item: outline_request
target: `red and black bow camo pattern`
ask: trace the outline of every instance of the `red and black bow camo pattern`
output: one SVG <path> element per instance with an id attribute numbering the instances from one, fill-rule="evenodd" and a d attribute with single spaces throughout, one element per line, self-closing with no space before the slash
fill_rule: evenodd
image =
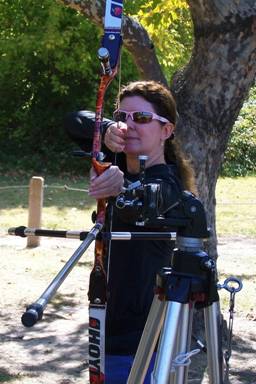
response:
<path id="1" fill-rule="evenodd" d="M 117 73 L 118 67 L 120 49 L 122 40 L 121 33 L 121 27 L 123 4 L 123 0 L 107 0 L 105 11 L 104 34 L 101 47 L 99 51 L 99 56 L 102 66 L 102 73 L 97 94 L 94 135 L 93 139 L 92 158 L 92 165 L 97 175 L 101 175 L 111 164 L 102 162 L 101 153 L 101 149 L 103 108 L 105 93 L 109 85 Z M 104 259 L 107 255 L 107 249 L 104 240 L 95 240 L 95 257 L 94 266 L 90 276 L 89 293 L 89 365 L 90 383 L 97 384 L 105 382 L 105 322 L 106 302 L 107 280 L 106 272 L 104 269 Z M 99 199 L 97 203 L 96 223 L 102 228 L 104 226 L 106 217 L 106 199 Z"/>

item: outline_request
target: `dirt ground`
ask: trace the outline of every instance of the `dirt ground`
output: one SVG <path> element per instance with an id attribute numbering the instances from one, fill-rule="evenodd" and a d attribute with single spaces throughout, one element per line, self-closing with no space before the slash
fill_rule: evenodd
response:
<path id="1" fill-rule="evenodd" d="M 26 305 L 30 304 L 39 297 L 52 279 L 79 244 L 74 240 L 41 239 L 41 247 L 26 250 L 26 239 L 0 236 L 0 276 L 1 286 L 0 309 L 0 383 L 25 384 L 83 384 L 88 383 L 87 340 L 88 309 L 87 294 L 88 281 L 92 258 L 92 248 L 81 260 L 66 280 L 53 301 L 46 309 L 43 320 L 31 328 L 25 328 L 21 325 L 20 318 Z M 238 310 L 235 316 L 234 325 L 233 353 L 230 362 L 230 383 L 237 384 L 256 384 L 256 311 L 255 306 L 247 313 Z M 243 238 L 238 243 L 237 239 L 221 239 L 219 243 L 219 254 L 231 261 L 236 253 L 243 259 L 243 254 L 254 256 L 256 264 L 256 240 Z M 208 383 L 207 376 L 205 372 L 205 357 L 202 352 L 194 361 L 191 367 L 189 383 Z M 228 310 L 224 318 L 228 317 Z"/>

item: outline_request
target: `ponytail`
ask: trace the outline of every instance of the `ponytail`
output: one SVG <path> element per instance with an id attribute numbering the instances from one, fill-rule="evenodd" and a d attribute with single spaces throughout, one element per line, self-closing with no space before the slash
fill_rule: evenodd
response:
<path id="1" fill-rule="evenodd" d="M 183 184 L 183 188 L 197 195 L 198 191 L 197 190 L 195 179 L 195 173 L 192 167 L 191 163 L 185 156 L 177 139 L 176 138 L 173 140 L 168 138 L 165 143 L 165 159 L 167 163 L 171 162 L 176 164 Z"/>

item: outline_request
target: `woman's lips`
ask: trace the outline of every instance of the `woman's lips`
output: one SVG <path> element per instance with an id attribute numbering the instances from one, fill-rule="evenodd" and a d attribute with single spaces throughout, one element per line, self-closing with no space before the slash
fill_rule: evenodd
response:
<path id="1" fill-rule="evenodd" d="M 126 137 L 125 139 L 126 141 L 133 140 L 139 140 L 139 138 L 135 137 Z"/>

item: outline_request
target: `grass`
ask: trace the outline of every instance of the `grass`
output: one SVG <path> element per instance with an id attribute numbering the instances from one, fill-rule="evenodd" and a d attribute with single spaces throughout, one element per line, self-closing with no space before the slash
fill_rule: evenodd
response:
<path id="1" fill-rule="evenodd" d="M 229 241 L 227 244 L 228 246 L 224 252 L 219 246 L 219 257 L 217 261 L 218 269 L 218 277 L 222 285 L 226 278 L 233 276 L 241 280 L 243 287 L 241 291 L 236 294 L 235 299 L 235 308 L 236 312 L 243 313 L 244 316 L 255 318 L 255 311 L 256 283 L 255 279 L 256 269 L 255 251 L 256 249 L 255 242 L 246 240 Z M 227 311 L 229 307 L 230 293 L 223 289 L 220 292 L 221 304 L 222 310 Z M 234 287 L 238 287 L 236 283 Z"/>
<path id="2" fill-rule="evenodd" d="M 17 375 L 9 374 L 5 369 L 1 368 L 0 369 L 0 383 L 8 383 L 13 381 L 19 378 L 19 375 Z"/>
<path id="3" fill-rule="evenodd" d="M 217 232 L 219 236 L 228 236 L 243 235 L 251 237 L 256 237 L 256 177 L 250 176 L 252 177 L 220 178 L 218 181 L 216 191 L 216 198 L 217 202 L 216 209 L 216 216 Z"/>
<path id="4" fill-rule="evenodd" d="M 78 189 L 84 189 L 88 188 L 87 178 L 65 178 L 46 177 L 44 181 L 44 199 L 42 217 L 42 227 L 54 229 L 88 229 L 92 226 L 91 217 L 91 213 L 95 206 L 95 200 L 89 197 L 87 193 L 82 191 L 71 191 L 64 188 L 66 186 Z M 27 225 L 28 213 L 28 192 L 29 178 L 9 178 L 1 176 L 0 179 L 0 228 L 3 233 L 10 227 L 22 225 Z"/>
<path id="5" fill-rule="evenodd" d="M 95 200 L 90 198 L 86 192 L 65 190 L 64 186 L 84 189 L 88 188 L 88 182 L 87 178 L 72 178 L 64 177 L 60 178 L 52 177 L 46 177 L 44 183 L 46 187 L 44 190 L 44 203 L 42 219 L 42 227 L 57 229 L 89 229 L 92 225 L 90 216 L 95 206 Z M 217 184 L 216 193 L 217 206 L 216 207 L 217 229 L 218 236 L 226 236 L 243 235 L 252 237 L 256 237 L 256 177 L 252 177 L 224 178 L 220 178 Z M 27 224 L 28 192 L 29 177 L 14 177 L 0 176 L 0 227 L 2 232 L 6 231 L 9 227 Z"/>

